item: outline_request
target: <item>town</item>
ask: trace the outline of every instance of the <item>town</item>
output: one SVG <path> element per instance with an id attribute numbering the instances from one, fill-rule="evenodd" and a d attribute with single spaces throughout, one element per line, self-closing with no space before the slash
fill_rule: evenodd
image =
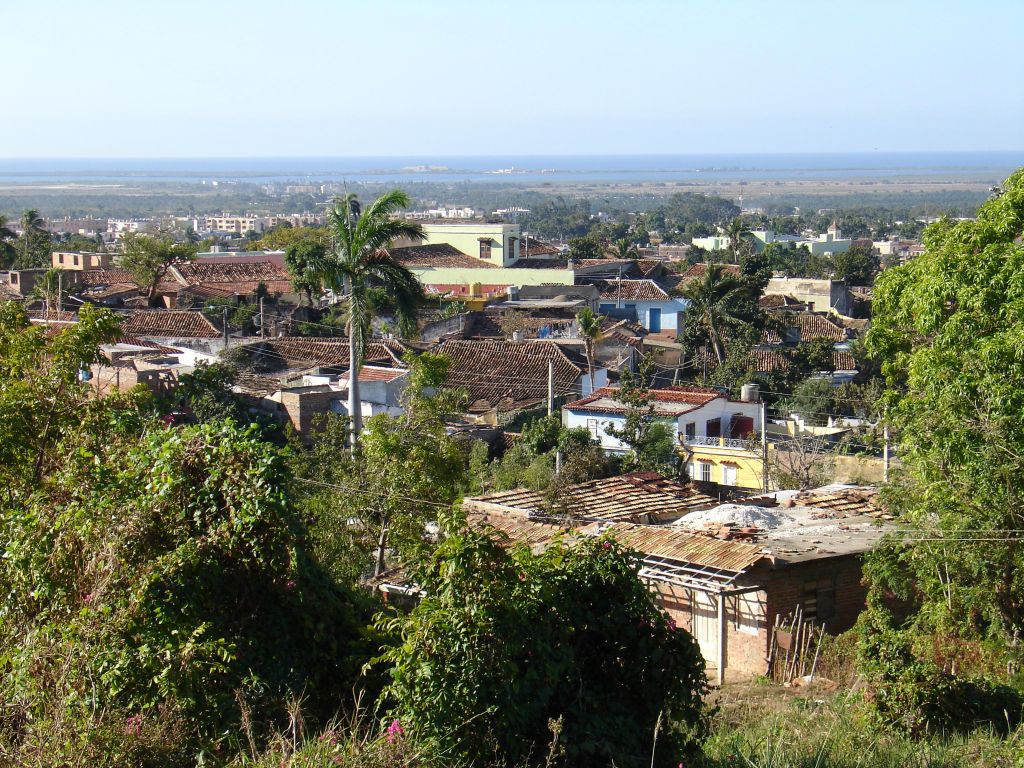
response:
<path id="1" fill-rule="evenodd" d="M 1024 80 L 1015 76 L 1024 5 L 1003 0 L 935 4 L 677 3 L 328 3 L 63 3 L 41 0 L 0 9 L 8 98 L 0 135 L 0 768 L 1024 768 Z"/>

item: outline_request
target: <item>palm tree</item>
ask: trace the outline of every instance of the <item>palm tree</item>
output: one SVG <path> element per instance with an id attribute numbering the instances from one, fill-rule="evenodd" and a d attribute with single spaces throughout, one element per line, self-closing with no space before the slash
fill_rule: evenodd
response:
<path id="1" fill-rule="evenodd" d="M 8 224 L 6 216 L 0 214 L 0 266 L 13 262 L 15 254 L 15 250 L 11 243 L 17 237 L 16 233 Z"/>
<path id="2" fill-rule="evenodd" d="M 336 294 L 344 297 L 349 345 L 349 388 L 348 407 L 351 423 L 351 445 L 354 453 L 358 451 L 358 443 L 362 425 L 358 380 L 375 310 L 371 288 L 378 287 L 385 291 L 394 307 L 401 329 L 407 330 L 414 325 L 416 312 L 424 297 L 422 286 L 412 272 L 393 258 L 387 249 L 398 238 L 422 240 L 425 234 L 419 224 L 394 217 L 396 213 L 410 204 L 409 196 L 401 190 L 393 190 L 384 194 L 362 212 L 354 193 L 335 199 L 328 213 L 328 225 L 332 241 L 330 252 L 311 269 L 311 276 Z"/>
<path id="3" fill-rule="evenodd" d="M 706 263 L 703 276 L 690 282 L 682 291 L 682 296 L 689 301 L 686 311 L 686 320 L 707 335 L 719 363 L 724 362 L 724 349 L 722 335 L 724 329 L 737 325 L 742 321 L 734 313 L 735 303 L 747 293 L 747 286 L 741 279 L 724 271 L 724 265 Z"/>
<path id="4" fill-rule="evenodd" d="M 20 266 L 25 269 L 34 266 L 39 266 L 33 258 L 35 249 L 45 239 L 49 240 L 49 236 L 44 227 L 44 222 L 38 211 L 34 209 L 27 209 L 21 215 L 19 223 L 22 232 L 21 241 L 21 251 Z"/>
<path id="5" fill-rule="evenodd" d="M 622 238 L 617 240 L 613 243 L 612 252 L 617 259 L 626 260 L 636 259 L 638 254 L 636 245 L 626 238 Z"/>
<path id="6" fill-rule="evenodd" d="M 602 317 L 595 314 L 589 307 L 585 307 L 576 315 L 576 319 L 580 334 L 584 340 L 588 368 L 588 372 L 592 393 L 594 390 L 594 361 L 596 346 L 604 338 L 600 322 Z"/>
<path id="7" fill-rule="evenodd" d="M 743 236 L 747 233 L 747 229 L 744 225 L 742 217 L 735 217 L 729 224 L 726 231 L 729 237 L 730 245 L 730 249 L 734 256 L 738 256 L 741 244 L 743 243 Z"/>

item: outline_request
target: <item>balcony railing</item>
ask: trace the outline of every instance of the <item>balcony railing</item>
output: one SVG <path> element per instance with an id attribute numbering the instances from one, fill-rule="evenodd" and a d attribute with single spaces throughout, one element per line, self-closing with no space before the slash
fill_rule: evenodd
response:
<path id="1" fill-rule="evenodd" d="M 750 445 L 750 441 L 745 439 L 722 437 L 698 437 L 683 437 L 682 441 L 684 445 L 693 446 L 702 446 L 717 447 L 737 449 L 749 449 Z"/>

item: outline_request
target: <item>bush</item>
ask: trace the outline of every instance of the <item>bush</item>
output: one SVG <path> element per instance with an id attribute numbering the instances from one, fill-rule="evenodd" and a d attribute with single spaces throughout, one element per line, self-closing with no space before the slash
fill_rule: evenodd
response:
<path id="1" fill-rule="evenodd" d="M 862 616 L 860 627 L 859 666 L 869 681 L 869 699 L 876 722 L 916 736 L 927 733 L 966 732 L 985 726 L 1004 734 L 1021 722 L 1024 697 L 1012 687 L 983 678 L 966 678 L 951 674 L 929 660 L 918 658 L 913 649 L 911 632 L 895 627 L 890 614 L 883 608 L 874 606 Z"/>
<path id="2" fill-rule="evenodd" d="M 706 720 L 701 698 L 706 688 L 704 663 L 693 637 L 679 629 L 658 609 L 651 594 L 638 578 L 635 558 L 608 539 L 580 541 L 573 546 L 556 542 L 538 556 L 522 545 L 507 549 L 485 534 L 464 532 L 447 539 L 417 577 L 427 594 L 408 619 L 381 620 L 380 627 L 399 636 L 382 658 L 393 665 L 388 689 L 394 718 L 417 739 L 445 746 L 468 761 L 516 763 L 548 754 L 562 756 L 567 765 L 650 766 L 656 726 L 660 725 L 655 764 L 673 765 L 704 736 Z"/>
<path id="3" fill-rule="evenodd" d="M 97 450 L 72 449 L 64 467 L 24 508 L 3 510 L 4 559 L 0 560 L 0 581 L 6 598 L 0 650 L 4 663 L 3 709 L 24 712 L 26 727 L 8 732 L 20 751 L 60 737 L 59 724 L 78 734 L 104 733 L 94 722 L 100 713 L 115 712 L 126 721 L 136 717 L 140 733 L 172 712 L 181 734 L 175 741 L 194 750 L 215 749 L 235 732 L 248 709 L 255 732 L 267 731 L 285 716 L 285 702 L 301 695 L 310 718 L 330 718 L 351 694 L 351 687 L 366 656 L 361 653 L 361 622 L 351 596 L 332 581 L 304 549 L 302 524 L 288 507 L 281 461 L 269 445 L 227 421 L 195 427 L 153 431 Z"/>

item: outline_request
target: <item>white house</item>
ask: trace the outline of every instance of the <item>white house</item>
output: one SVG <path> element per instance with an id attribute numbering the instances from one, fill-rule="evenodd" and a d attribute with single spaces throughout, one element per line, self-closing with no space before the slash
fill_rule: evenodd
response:
<path id="1" fill-rule="evenodd" d="M 748 400 L 735 400 L 717 390 L 695 387 L 674 386 L 669 388 L 649 390 L 655 416 L 670 425 L 674 441 L 697 445 L 708 443 L 717 446 L 735 441 L 737 448 L 746 448 L 747 435 L 761 432 L 761 409 L 755 392 Z M 585 428 L 609 452 L 623 452 L 629 449 L 624 443 L 607 432 L 609 428 L 621 429 L 625 424 L 626 406 L 616 398 L 618 389 L 605 387 L 588 396 L 565 405 L 563 409 L 563 424 L 568 428 Z"/>
<path id="2" fill-rule="evenodd" d="M 401 398 L 408 380 L 408 370 L 369 365 L 365 365 L 360 369 L 359 380 L 359 392 L 363 419 L 382 414 L 397 416 L 405 412 L 401 404 Z M 339 375 L 333 374 L 307 374 L 303 376 L 303 386 L 326 385 L 338 393 L 338 397 L 331 400 L 330 411 L 341 414 L 348 414 L 348 371 Z"/>

